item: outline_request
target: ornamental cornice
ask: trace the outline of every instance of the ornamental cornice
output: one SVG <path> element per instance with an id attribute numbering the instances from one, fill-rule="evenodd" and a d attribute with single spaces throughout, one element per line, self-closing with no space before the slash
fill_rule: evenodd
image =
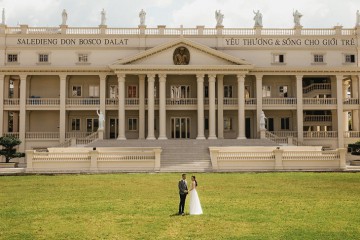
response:
<path id="1" fill-rule="evenodd" d="M 92 75 L 96 74 L 107 75 L 114 75 L 114 72 L 106 66 L 107 67 L 38 67 L 34 66 L 28 67 L 14 67 L 6 66 L 0 68 L 0 74 L 4 74 L 6 75 L 11 74 L 15 74 L 17 75 L 22 74 L 26 74 L 28 75 L 33 74 L 37 74 L 41 75 L 46 74 L 56 73 L 57 75 L 70 73 L 73 74 L 79 74 Z"/>
<path id="2" fill-rule="evenodd" d="M 352 74 L 359 74 L 360 72 L 360 67 L 326 67 L 323 66 L 319 67 L 289 67 L 285 68 L 283 67 L 279 68 L 269 67 L 259 67 L 251 69 L 248 74 L 251 75 L 273 75 L 278 74 L 289 75 L 289 73 L 292 75 L 299 75 L 320 74 L 325 74 L 338 75 L 347 74 L 345 75 Z"/>

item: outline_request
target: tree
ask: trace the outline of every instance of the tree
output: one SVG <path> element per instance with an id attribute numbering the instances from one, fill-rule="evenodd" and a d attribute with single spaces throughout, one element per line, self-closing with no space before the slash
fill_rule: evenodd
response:
<path id="1" fill-rule="evenodd" d="M 353 144 L 349 144 L 348 147 L 351 148 L 351 155 L 360 155 L 360 141 L 354 143 Z"/>
<path id="2" fill-rule="evenodd" d="M 2 136 L 4 137 L 0 137 L 0 146 L 2 146 L 2 148 L 0 151 L 0 155 L 4 156 L 6 160 L 6 163 L 9 163 L 11 159 L 16 158 L 25 157 L 25 153 L 17 152 L 15 148 L 17 145 L 21 144 L 21 140 L 13 136 Z"/>

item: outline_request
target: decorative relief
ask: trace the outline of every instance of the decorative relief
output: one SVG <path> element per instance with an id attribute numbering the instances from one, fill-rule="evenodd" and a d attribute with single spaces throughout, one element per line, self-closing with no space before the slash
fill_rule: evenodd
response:
<path id="1" fill-rule="evenodd" d="M 190 61 L 190 54 L 189 50 L 185 47 L 181 47 L 183 46 L 176 48 L 173 54 L 173 61 L 175 65 L 188 65 Z"/>

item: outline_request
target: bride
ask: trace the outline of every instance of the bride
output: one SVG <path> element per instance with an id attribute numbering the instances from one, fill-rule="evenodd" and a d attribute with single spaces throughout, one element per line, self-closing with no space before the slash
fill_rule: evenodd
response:
<path id="1" fill-rule="evenodd" d="M 197 183 L 195 175 L 190 178 L 192 179 L 191 188 L 189 191 L 190 193 L 190 215 L 199 215 L 203 213 L 202 210 L 202 209 L 196 188 L 198 184 Z"/>

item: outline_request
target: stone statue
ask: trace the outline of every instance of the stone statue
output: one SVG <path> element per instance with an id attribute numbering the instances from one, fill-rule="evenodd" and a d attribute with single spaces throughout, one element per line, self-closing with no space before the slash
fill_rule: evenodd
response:
<path id="1" fill-rule="evenodd" d="M 216 27 L 217 26 L 223 26 L 222 24 L 224 16 L 224 14 L 222 14 L 220 10 L 216 10 L 218 11 L 215 11 L 215 16 L 217 23 Z"/>
<path id="2" fill-rule="evenodd" d="M 260 130 L 266 130 L 265 125 L 265 121 L 266 117 L 264 113 L 264 111 L 262 111 L 260 115 Z"/>
<path id="3" fill-rule="evenodd" d="M 300 20 L 303 15 L 299 12 L 298 11 L 297 9 L 295 12 L 293 12 L 294 21 L 295 27 L 300 27 L 302 26 L 300 22 Z"/>
<path id="4" fill-rule="evenodd" d="M 106 25 L 106 13 L 104 9 L 102 9 L 101 14 L 101 24 L 99 25 Z"/>
<path id="5" fill-rule="evenodd" d="M 145 25 L 145 20 L 146 12 L 142 9 L 139 14 L 140 21 L 140 25 L 143 26 Z"/>
<path id="6" fill-rule="evenodd" d="M 2 13 L 2 23 L 0 24 L 5 25 L 5 8 L 3 8 Z"/>
<path id="7" fill-rule="evenodd" d="M 173 61 L 175 65 L 188 65 L 190 60 L 190 54 L 188 49 L 184 47 L 179 47 L 175 49 L 173 56 Z"/>
<path id="8" fill-rule="evenodd" d="M 104 115 L 101 111 L 97 110 L 97 114 L 99 118 L 99 128 L 97 129 L 104 129 L 104 125 L 105 119 Z"/>
<path id="9" fill-rule="evenodd" d="M 254 18 L 253 18 L 255 22 L 254 27 L 260 27 L 264 26 L 262 24 L 262 15 L 258 9 L 257 12 L 253 11 L 255 15 Z"/>
<path id="10" fill-rule="evenodd" d="M 359 10 L 357 10 L 356 19 L 356 27 L 360 27 L 360 14 Z"/>
<path id="11" fill-rule="evenodd" d="M 67 17 L 68 19 L 67 13 L 65 9 L 63 9 L 62 14 L 62 24 L 60 25 L 66 25 L 67 23 Z"/>

